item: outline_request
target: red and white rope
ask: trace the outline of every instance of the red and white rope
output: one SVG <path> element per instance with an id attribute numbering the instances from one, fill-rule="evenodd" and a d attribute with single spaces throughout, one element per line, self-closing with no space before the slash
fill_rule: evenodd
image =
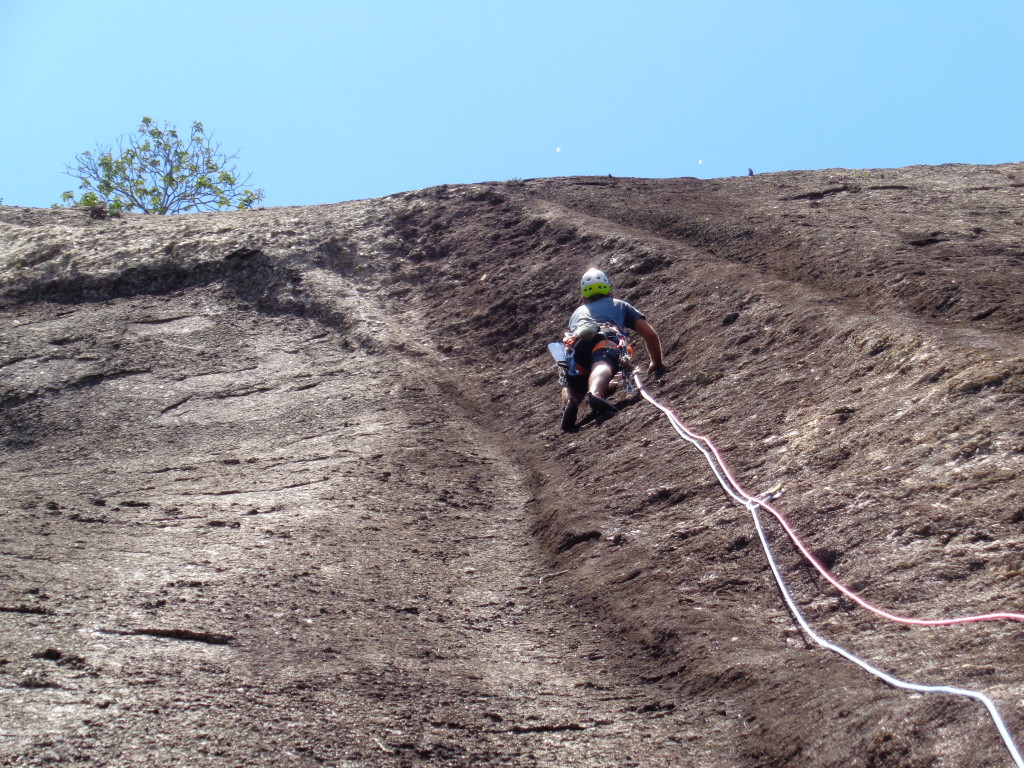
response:
<path id="1" fill-rule="evenodd" d="M 673 426 L 680 435 L 688 439 L 701 442 L 712 452 L 724 476 L 723 487 L 735 491 L 729 494 L 742 505 L 753 502 L 769 512 L 777 519 L 791 540 L 806 560 L 831 584 L 844 595 L 862 607 L 886 619 L 903 624 L 923 626 L 940 626 L 975 622 L 999 620 L 1024 621 L 1024 614 L 1012 612 L 1000 612 L 949 618 L 924 619 L 901 616 L 874 605 L 834 577 L 802 541 L 782 514 L 769 503 L 750 494 L 739 484 L 721 457 L 717 448 L 707 437 L 697 434 L 684 425 L 673 412 L 653 399 L 637 377 L 637 385 L 643 397 L 668 416 Z"/>
<path id="2" fill-rule="evenodd" d="M 1024 768 L 1024 761 L 994 702 L 986 695 L 976 691 L 949 686 L 922 685 L 899 679 L 879 669 L 847 650 L 823 638 L 809 625 L 789 591 L 776 562 L 763 528 L 758 508 L 766 509 L 780 521 L 790 538 L 802 553 L 831 584 L 860 605 L 883 617 L 905 624 L 920 625 L 944 625 L 996 619 L 1022 620 L 1024 615 L 1012 613 L 999 613 L 950 619 L 924 620 L 901 617 L 873 606 L 836 580 L 802 543 L 789 525 L 767 501 L 753 496 L 742 488 L 722 458 L 716 446 L 707 438 L 688 429 L 670 409 L 662 405 L 647 392 L 639 378 L 635 376 L 637 387 L 644 398 L 668 416 L 673 427 L 681 437 L 692 443 L 705 457 L 726 493 L 750 512 L 774 577 L 789 609 L 805 633 L 823 648 L 838 654 L 894 687 L 924 693 L 944 693 L 973 699 L 982 703 L 988 711 L 1016 767 Z"/>

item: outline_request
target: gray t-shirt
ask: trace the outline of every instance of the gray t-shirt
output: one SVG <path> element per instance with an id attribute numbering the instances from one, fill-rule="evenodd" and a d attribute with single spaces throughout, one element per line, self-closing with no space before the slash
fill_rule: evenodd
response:
<path id="1" fill-rule="evenodd" d="M 645 315 L 630 304 L 622 300 L 609 297 L 604 297 L 584 304 L 577 308 L 570 318 L 569 325 L 570 332 L 574 332 L 579 324 L 590 319 L 598 324 L 610 323 L 616 326 L 620 331 L 624 332 L 628 329 L 634 329 L 637 319 L 645 319 Z"/>

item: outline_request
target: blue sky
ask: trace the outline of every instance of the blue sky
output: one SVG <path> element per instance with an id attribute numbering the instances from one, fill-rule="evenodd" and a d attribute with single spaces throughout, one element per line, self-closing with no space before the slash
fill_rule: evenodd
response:
<path id="1" fill-rule="evenodd" d="M 67 0 L 0 0 L 0 69 L 4 81 L 0 120 L 0 197 L 6 205 L 46 207 L 78 184 L 61 172 L 80 153 L 132 132 L 145 114 L 185 129 L 199 119 L 265 193 L 267 206 L 319 204 L 374 197 L 441 184 L 574 175 L 707 178 L 799 169 L 897 167 L 917 164 L 1018 162 L 1024 160 L 1024 0 L 717 0 L 547 1 L 453 0 L 341 0 L 136 2 L 115 6 Z"/>

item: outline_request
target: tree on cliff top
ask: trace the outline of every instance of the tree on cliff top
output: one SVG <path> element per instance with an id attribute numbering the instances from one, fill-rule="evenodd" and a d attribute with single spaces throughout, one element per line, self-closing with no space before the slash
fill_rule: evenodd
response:
<path id="1" fill-rule="evenodd" d="M 244 188 L 250 178 L 239 179 L 233 162 L 238 154 L 224 155 L 219 144 L 211 143 L 201 122 L 194 122 L 187 138 L 183 138 L 173 126 L 165 122 L 161 129 L 151 117 L 144 117 L 135 133 L 118 139 L 116 152 L 98 146 L 95 152 L 86 151 L 75 158 L 77 164 L 65 166 L 65 174 L 80 180 L 80 197 L 68 190 L 61 195 L 63 205 L 101 206 L 113 211 L 134 211 L 156 214 L 168 214 L 221 209 L 249 209 L 264 199 L 264 191 Z"/>

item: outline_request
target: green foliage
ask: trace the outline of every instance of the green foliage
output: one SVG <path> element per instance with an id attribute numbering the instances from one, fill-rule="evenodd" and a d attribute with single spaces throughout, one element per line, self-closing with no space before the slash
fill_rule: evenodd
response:
<path id="1" fill-rule="evenodd" d="M 117 152 L 98 147 L 95 153 L 86 151 L 76 157 L 76 166 L 67 165 L 64 173 L 80 181 L 80 197 L 68 190 L 61 195 L 61 205 L 68 206 L 102 207 L 112 212 L 129 211 L 158 214 L 172 214 L 193 211 L 252 208 L 265 198 L 264 191 L 244 188 L 250 178 L 239 179 L 233 162 L 238 155 L 225 155 L 205 132 L 202 122 L 194 122 L 186 141 L 168 122 L 161 129 L 151 117 L 144 117 L 135 133 L 118 140 Z"/>

